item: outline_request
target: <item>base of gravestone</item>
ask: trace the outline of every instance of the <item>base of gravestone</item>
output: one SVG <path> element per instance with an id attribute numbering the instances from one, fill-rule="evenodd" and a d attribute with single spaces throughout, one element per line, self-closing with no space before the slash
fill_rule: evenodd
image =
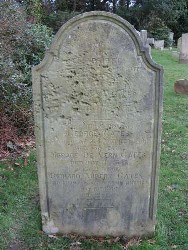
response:
<path id="1" fill-rule="evenodd" d="M 134 223 L 134 225 L 132 225 L 132 230 L 130 230 L 126 229 L 126 227 L 122 230 L 118 230 L 117 226 L 115 229 L 112 225 L 109 225 L 109 228 L 105 227 L 98 228 L 97 230 L 89 227 L 85 228 L 83 227 L 78 229 L 74 228 L 69 225 L 62 225 L 58 227 L 53 220 L 45 216 L 42 216 L 43 224 L 42 230 L 48 235 L 65 235 L 72 234 L 80 236 L 81 235 L 85 237 L 104 237 L 108 236 L 113 237 L 124 237 L 129 238 L 138 237 L 142 238 L 153 237 L 155 232 L 155 227 L 156 223 L 154 220 L 150 220 L 145 223 L 141 222 Z"/>
<path id="2" fill-rule="evenodd" d="M 88 238 L 97 237 L 104 238 L 108 237 L 113 238 L 126 238 L 128 240 L 132 239 L 132 238 L 147 239 L 153 238 L 155 236 L 155 232 L 153 231 L 143 232 L 143 234 L 132 234 L 128 235 L 125 233 L 127 232 L 118 234 L 119 233 L 110 234 L 106 233 L 102 234 L 91 233 L 83 232 L 85 233 L 71 232 L 64 233 L 60 232 L 55 232 L 54 230 L 50 231 L 44 231 L 46 230 L 46 226 L 44 224 L 44 227 L 42 229 L 45 234 L 50 235 L 59 236 L 64 237 L 64 236 L 68 237 L 74 235 L 76 237 L 81 237 Z M 54 228 L 55 230 L 55 227 Z"/>
<path id="3" fill-rule="evenodd" d="M 188 62 L 188 54 L 180 52 L 179 63 L 182 64 L 187 64 Z"/>
<path id="4" fill-rule="evenodd" d="M 181 64 L 188 64 L 188 59 L 181 59 L 180 57 L 179 62 Z"/>

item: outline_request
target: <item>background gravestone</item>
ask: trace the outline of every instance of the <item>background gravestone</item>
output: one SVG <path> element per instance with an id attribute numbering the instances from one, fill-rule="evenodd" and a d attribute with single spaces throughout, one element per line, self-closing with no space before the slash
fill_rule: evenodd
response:
<path id="1" fill-rule="evenodd" d="M 148 49 L 144 47 L 138 34 L 130 24 L 116 15 L 104 12 L 90 12 L 75 17 L 62 26 L 55 38 L 51 47 L 42 63 L 33 69 L 33 90 L 36 130 L 37 153 L 40 196 L 43 224 L 43 229 L 47 234 L 58 233 L 76 233 L 88 235 L 124 235 L 128 236 L 139 235 L 146 235 L 154 232 L 155 222 L 160 144 L 162 101 L 162 69 L 151 60 Z"/>
<path id="2" fill-rule="evenodd" d="M 147 38 L 147 43 L 150 45 L 154 46 L 155 41 L 154 38 Z"/>
<path id="3" fill-rule="evenodd" d="M 172 47 L 173 46 L 174 38 L 174 33 L 173 32 L 169 32 L 169 46 Z"/>
<path id="4" fill-rule="evenodd" d="M 162 50 L 164 49 L 164 40 L 155 40 L 154 44 L 154 48 Z"/>
<path id="5" fill-rule="evenodd" d="M 183 64 L 187 64 L 188 62 L 188 33 L 184 33 L 186 34 L 182 34 L 181 41 L 180 53 L 179 62 Z"/>
<path id="6" fill-rule="evenodd" d="M 142 41 L 144 45 L 145 45 L 149 44 L 147 42 L 147 30 L 141 30 L 140 32 L 140 36 Z"/>
<path id="7" fill-rule="evenodd" d="M 182 45 L 182 37 L 180 37 L 177 42 L 177 47 L 180 51 L 181 49 L 181 45 L 182 47 L 181 43 Z"/>

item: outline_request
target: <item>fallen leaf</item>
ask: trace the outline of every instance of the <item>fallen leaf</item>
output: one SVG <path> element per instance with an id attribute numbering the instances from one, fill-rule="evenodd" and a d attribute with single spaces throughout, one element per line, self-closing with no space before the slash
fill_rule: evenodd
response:
<path id="1" fill-rule="evenodd" d="M 117 243 L 120 239 L 120 237 L 116 237 L 114 240 L 114 243 Z"/>
<path id="2" fill-rule="evenodd" d="M 12 150 L 16 149 L 16 146 L 10 141 L 8 141 L 7 145 L 7 149 L 8 148 Z"/>
<path id="3" fill-rule="evenodd" d="M 28 158 L 25 158 L 24 161 L 24 166 L 27 166 L 28 164 Z"/>
<path id="4" fill-rule="evenodd" d="M 28 161 L 29 153 L 28 152 L 24 154 L 24 166 L 27 166 L 28 165 Z"/>
<path id="5" fill-rule="evenodd" d="M 77 241 L 78 242 L 71 243 L 70 248 L 70 250 L 81 250 L 80 245 L 81 247 L 81 242 Z"/>
<path id="6" fill-rule="evenodd" d="M 79 241 L 72 243 L 71 242 L 71 246 L 81 245 L 81 242 L 77 242 Z"/>
<path id="7" fill-rule="evenodd" d="M 49 238 L 57 239 L 59 238 L 55 235 L 48 235 Z"/>
<path id="8" fill-rule="evenodd" d="M 132 246 L 139 246 L 141 242 L 141 239 L 139 238 L 133 238 L 129 240 L 126 244 L 124 249 L 127 250 Z"/>
<path id="9" fill-rule="evenodd" d="M 156 240 L 152 239 L 150 239 L 149 238 L 148 243 L 152 244 L 156 244 Z"/>
<path id="10" fill-rule="evenodd" d="M 180 209 L 178 213 L 181 217 L 182 216 L 186 215 L 186 213 L 187 213 L 185 209 Z"/>
<path id="11" fill-rule="evenodd" d="M 169 192 L 175 191 L 174 190 L 172 186 L 168 186 L 166 187 Z"/>
<path id="12" fill-rule="evenodd" d="M 172 245 L 171 248 L 173 249 L 175 249 L 179 246 L 175 245 Z"/>

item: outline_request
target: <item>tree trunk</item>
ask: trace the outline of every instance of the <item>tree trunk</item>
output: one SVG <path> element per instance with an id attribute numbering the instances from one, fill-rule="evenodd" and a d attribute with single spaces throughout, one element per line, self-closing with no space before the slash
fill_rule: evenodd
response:
<path id="1" fill-rule="evenodd" d="M 116 13 L 116 4 L 117 0 L 113 0 L 113 13 Z"/>
<path id="2" fill-rule="evenodd" d="M 130 1 L 131 0 L 127 0 L 127 9 L 129 9 Z"/>
<path id="3" fill-rule="evenodd" d="M 73 10 L 75 13 L 76 10 L 77 4 L 76 0 L 74 0 L 73 5 Z"/>

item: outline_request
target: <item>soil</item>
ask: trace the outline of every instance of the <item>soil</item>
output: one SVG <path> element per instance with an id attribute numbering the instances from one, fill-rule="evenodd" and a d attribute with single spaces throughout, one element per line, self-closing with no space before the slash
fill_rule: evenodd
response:
<path id="1" fill-rule="evenodd" d="M 23 129 L 16 126 L 15 126 L 14 122 L 11 121 L 10 118 L 6 116 L 7 115 L 1 113 L 0 128 L 0 160 L 6 159 L 9 158 L 14 158 L 20 155 L 25 154 L 28 150 L 28 148 L 32 149 L 31 148 L 35 147 L 35 140 L 33 130 L 33 128 L 30 128 L 26 129 L 27 133 L 21 133 L 19 132 Z"/>

